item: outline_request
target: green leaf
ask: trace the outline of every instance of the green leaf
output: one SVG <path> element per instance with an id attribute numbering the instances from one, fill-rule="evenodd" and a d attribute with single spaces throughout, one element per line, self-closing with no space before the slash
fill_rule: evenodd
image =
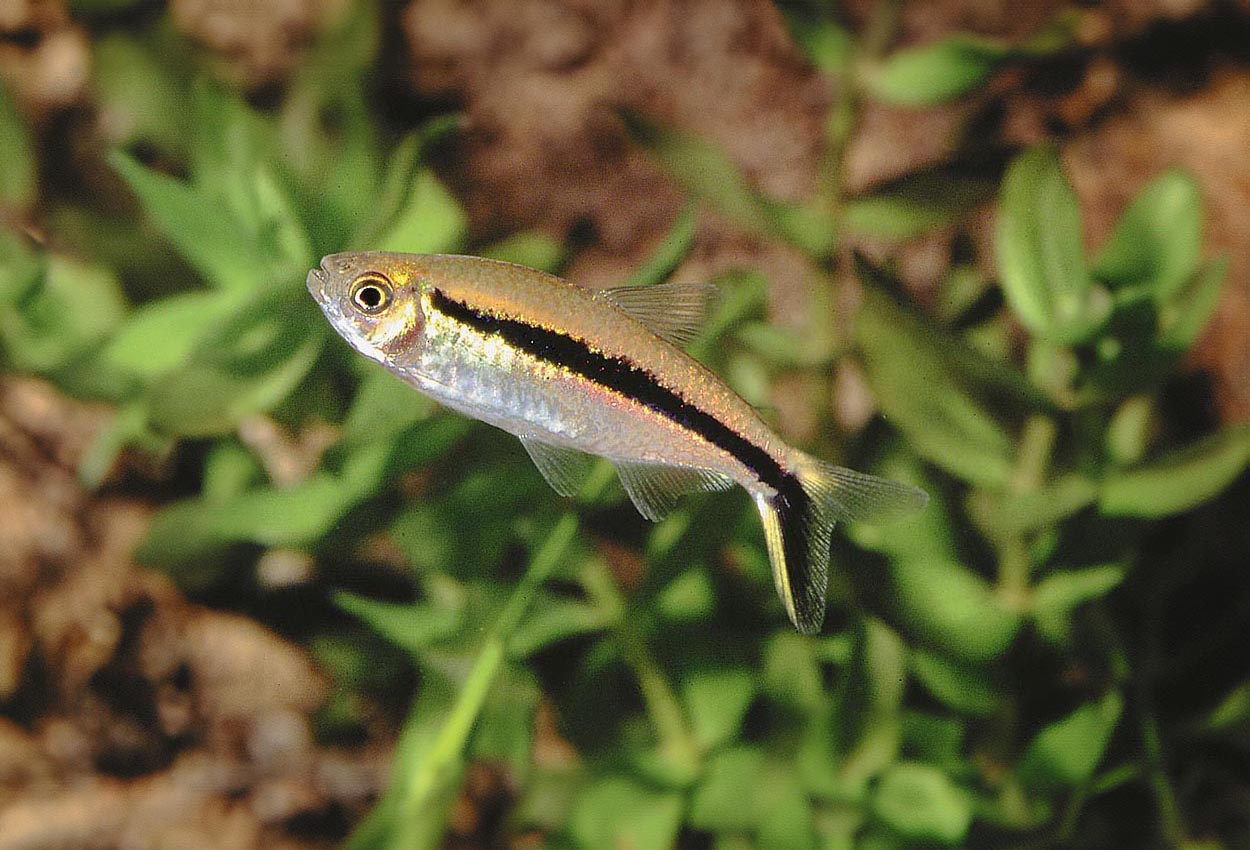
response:
<path id="1" fill-rule="evenodd" d="M 792 36 L 814 66 L 826 74 L 833 76 L 840 75 L 845 69 L 853 53 L 854 40 L 848 30 L 829 20 L 806 20 L 791 16 L 789 20 Z"/>
<path id="2" fill-rule="evenodd" d="M 208 500 L 223 503 L 238 497 L 252 488 L 259 485 L 262 479 L 263 469 L 255 455 L 238 441 L 226 439 L 215 443 L 205 459 L 201 494 Z"/>
<path id="3" fill-rule="evenodd" d="M 811 254 L 819 254 L 828 250 L 834 238 L 832 221 L 820 211 L 785 204 L 765 197 L 750 185 L 739 169 L 722 151 L 694 136 L 680 131 L 648 125 L 636 117 L 629 117 L 629 126 L 633 136 L 654 156 L 693 197 L 703 201 L 740 224 L 758 233 L 777 237 Z"/>
<path id="4" fill-rule="evenodd" d="M 1040 489 L 1022 494 L 983 489 L 973 491 L 969 496 L 968 509 L 981 528 L 997 539 L 1034 532 L 1058 523 L 1094 503 L 1098 498 L 1099 484 L 1076 473 L 1068 473 L 1050 482 Z"/>
<path id="5" fill-rule="evenodd" d="M 346 489 L 338 478 L 327 473 L 319 473 L 300 485 L 286 489 L 261 488 L 249 491 L 225 503 L 203 499 L 193 499 L 174 504 L 158 513 L 136 555 L 144 563 L 174 566 L 199 560 L 233 543 L 252 542 L 268 547 L 307 547 L 328 531 L 333 525 L 362 495 Z"/>
<path id="6" fill-rule="evenodd" d="M 922 649 L 914 649 L 911 654 L 911 668 L 917 679 L 939 701 L 958 712 L 975 716 L 989 716 L 1001 706 L 1002 696 L 984 670 L 962 665 L 947 658 Z"/>
<path id="7" fill-rule="evenodd" d="M 1241 424 L 1228 427 L 1193 444 L 1170 452 L 1146 464 L 1110 475 L 1103 483 L 1098 507 L 1105 515 L 1156 518 L 1188 511 L 1214 498 L 1239 476 L 1250 462 L 1250 424 Z"/>
<path id="8" fill-rule="evenodd" d="M 1149 395 L 1130 396 L 1118 405 L 1108 424 L 1104 441 L 1108 457 L 1115 466 L 1125 466 L 1139 462 L 1147 451 L 1152 431 L 1157 419 L 1155 400 Z"/>
<path id="9" fill-rule="evenodd" d="M 374 250 L 416 253 L 446 253 L 461 246 L 467 226 L 467 218 L 458 202 L 443 186 L 430 169 L 423 169 L 418 173 L 407 202 L 389 228 L 370 249 Z"/>
<path id="10" fill-rule="evenodd" d="M 680 694 L 690 721 L 691 731 L 699 746 L 706 751 L 734 738 L 756 693 L 756 686 L 750 671 L 744 667 L 699 666 L 685 673 L 680 680 Z"/>
<path id="11" fill-rule="evenodd" d="M 1224 257 L 1204 264 L 1187 287 L 1177 296 L 1161 308 L 1159 320 L 1162 346 L 1174 354 L 1183 354 L 1191 348 L 1206 327 L 1219 305 L 1229 265 L 1228 258 Z"/>
<path id="12" fill-rule="evenodd" d="M 580 797 L 568 825 L 569 834 L 580 847 L 592 850 L 627 847 L 631 850 L 671 850 L 682 820 L 683 800 L 679 792 L 656 790 L 625 775 L 611 775 L 599 779 L 590 785 Z"/>
<path id="13" fill-rule="evenodd" d="M 910 240 L 934 229 L 955 223 L 992 195 L 998 181 L 982 175 L 966 173 L 949 164 L 920 170 L 871 189 L 868 193 L 847 199 L 844 209 L 844 225 L 852 232 L 899 241 Z"/>
<path id="14" fill-rule="evenodd" d="M 915 762 L 899 762 L 884 773 L 873 795 L 871 805 L 874 816 L 907 841 L 934 842 L 949 846 L 959 844 L 964 838 L 972 821 L 972 809 L 967 794 L 957 787 L 943 771 L 929 765 Z"/>
<path id="15" fill-rule="evenodd" d="M 897 759 L 901 740 L 901 708 L 907 681 L 907 650 L 900 637 L 877 619 L 865 619 L 857 634 L 857 641 L 849 678 L 841 692 L 837 712 L 840 724 L 837 737 L 844 755 L 840 776 L 846 794 L 857 798 L 865 789 L 869 781 Z"/>
<path id="16" fill-rule="evenodd" d="M 485 702 L 470 744 L 468 755 L 473 760 L 505 765 L 512 781 L 524 785 L 531 770 L 534 741 L 534 719 L 542 693 L 533 673 L 517 664 L 505 667 Z"/>
<path id="17" fill-rule="evenodd" d="M 211 283 L 227 289 L 256 289 L 268 281 L 270 271 L 256 239 L 222 202 L 210 197 L 188 184 L 145 167 L 124 153 L 113 151 L 108 158 L 138 197 L 145 212 L 185 259 Z"/>
<path id="18" fill-rule="evenodd" d="M 957 561 L 938 562 L 927 560 L 900 559 L 891 563 L 891 587 L 899 622 L 905 624 L 908 631 L 927 643 L 958 659 L 970 663 L 984 663 L 1000 657 L 1012 643 L 1021 624 L 1019 614 L 1005 607 L 985 580 Z"/>
<path id="19" fill-rule="evenodd" d="M 5 165 L 0 171 L 0 208 L 24 209 L 34 201 L 36 188 L 36 162 L 25 125 L 10 97 L 6 86 L 0 83 L 0 161 Z"/>
<path id="20" fill-rule="evenodd" d="M 1084 604 L 1104 597 L 1123 581 L 1126 569 L 1118 564 L 1056 572 L 1039 582 L 1032 591 L 1030 608 L 1038 633 L 1048 641 L 1063 646 L 1071 643 L 1073 634 L 1073 615 L 1076 609 Z"/>
<path id="21" fill-rule="evenodd" d="M 136 556 L 146 563 L 174 565 L 198 561 L 233 543 L 250 542 L 269 547 L 308 547 L 327 533 L 345 512 L 375 492 L 385 476 L 390 447 L 382 444 L 367 447 L 348 457 L 340 473 L 319 472 L 297 485 L 281 489 L 264 487 L 248 490 L 225 500 L 204 495 L 171 505 L 157 514 Z"/>
<path id="22" fill-rule="evenodd" d="M 203 337 L 217 324 L 237 308 L 241 301 L 236 294 L 217 292 L 190 292 L 169 296 L 143 305 L 134 311 L 104 348 L 103 357 L 119 369 L 141 377 L 148 378 L 166 373 L 186 362 Z"/>
<path id="23" fill-rule="evenodd" d="M 1005 46 L 986 39 L 959 34 L 931 44 L 899 50 L 888 56 L 867 74 L 865 81 L 869 91 L 876 99 L 889 103 L 907 106 L 925 106 L 946 102 L 960 97 L 984 82 L 1012 52 Z"/>
<path id="24" fill-rule="evenodd" d="M 541 593 L 535 603 L 534 609 L 517 627 L 508 642 L 508 654 L 514 658 L 525 658 L 552 644 L 575 636 L 595 633 L 610 628 L 614 621 L 613 613 L 574 599 L 558 597 L 548 593 Z"/>
<path id="25" fill-rule="evenodd" d="M 182 76 L 160 58 L 152 39 L 135 37 L 132 32 L 115 31 L 93 39 L 92 74 L 93 89 L 100 113 L 105 118 L 100 122 L 111 145 L 129 148 L 140 143 L 146 144 L 167 155 L 180 154 L 185 150 L 190 121 L 185 106 L 189 94 Z"/>
<path id="26" fill-rule="evenodd" d="M 122 320 L 126 307 L 119 283 L 111 270 L 58 255 L 47 255 L 41 273 L 23 281 L 30 270 L 19 258 L 12 268 L 17 279 L 12 286 L 25 288 L 15 306 L 0 310 L 0 337 L 11 363 L 19 369 L 40 372 L 55 371 L 90 353 Z"/>
<path id="27" fill-rule="evenodd" d="M 156 379 L 150 395 L 150 421 L 157 430 L 176 435 L 207 436 L 227 433 L 246 417 L 270 410 L 286 398 L 307 375 L 325 343 L 325 325 L 311 304 L 297 294 L 277 291 L 247 301 L 232 318 L 202 338 L 190 360 Z"/>
<path id="28" fill-rule="evenodd" d="M 770 637 L 764 647 L 761 678 L 761 690 L 778 704 L 792 707 L 807 712 L 815 709 L 825 697 L 818 660 L 815 655 L 813 642 L 789 629 L 778 632 Z"/>
<path id="29" fill-rule="evenodd" d="M 1086 341 L 1102 326 L 1110 312 L 1111 300 L 1106 291 L 1092 284 L 1084 261 L 1080 216 L 1076 196 L 1062 171 L 1056 151 L 1048 147 L 1037 147 L 1018 156 L 1009 168 L 1003 183 L 997 232 L 998 264 L 1006 300 L 1020 321 L 1034 333 L 1058 344 L 1072 344 Z"/>
<path id="30" fill-rule="evenodd" d="M 902 431 L 919 454 L 962 479 L 1002 489 L 1010 478 L 1015 450 L 1010 436 L 983 404 L 947 366 L 933 337 L 915 332 L 913 325 L 884 295 L 868 292 L 858 320 L 856 338 L 862 352 L 870 383 L 885 416 Z"/>
<path id="31" fill-rule="evenodd" d="M 625 285 L 635 287 L 656 285 L 667 279 L 688 254 L 693 244 L 697 226 L 697 207 L 688 203 L 675 220 L 659 246 L 653 250 L 650 256 L 630 277 Z"/>
<path id="32" fill-rule="evenodd" d="M 755 827 L 760 817 L 755 795 L 748 791 L 757 784 L 764 767 L 764 755 L 758 748 L 751 746 L 739 746 L 720 752 L 711 758 L 702 779 L 693 791 L 688 818 L 692 827 L 708 831 L 749 830 Z"/>
<path id="33" fill-rule="evenodd" d="M 302 223 L 296 215 L 293 201 L 267 166 L 260 164 L 252 171 L 250 183 L 254 191 L 258 233 L 262 250 L 266 256 L 275 258 L 277 269 L 289 268 L 303 270 L 316 261 L 311 243 Z"/>
<path id="34" fill-rule="evenodd" d="M 401 431 L 430 417 L 436 408 L 433 402 L 379 365 L 369 361 L 365 365 L 365 374 L 359 384 L 344 422 L 342 437 L 345 443 L 355 445 L 388 440 Z"/>
<path id="35" fill-rule="evenodd" d="M 1101 598 L 1109 593 L 1122 582 L 1125 576 L 1125 569 L 1122 565 L 1110 564 L 1099 566 L 1056 572 L 1041 580 L 1033 589 L 1031 609 L 1039 619 L 1064 615 L 1082 604 Z"/>
<path id="36" fill-rule="evenodd" d="M 419 658 L 433 645 L 453 635 L 460 627 L 463 620 L 463 607 L 439 605 L 428 603 L 402 604 L 379 601 L 339 590 L 333 596 L 335 604 L 359 619 L 387 641 Z"/>
<path id="37" fill-rule="evenodd" d="M 0 307 L 5 311 L 16 308 L 42 284 L 46 262 L 45 255 L 38 253 L 28 241 L 8 228 L 0 228 Z"/>
<path id="38" fill-rule="evenodd" d="M 910 753 L 915 760 L 925 762 L 951 772 L 962 772 L 964 765 L 963 752 L 966 734 L 967 719 L 951 717 L 948 713 L 931 713 L 914 710 L 905 710 L 902 717 L 904 751 Z"/>
<path id="39" fill-rule="evenodd" d="M 1066 717 L 1046 727 L 1031 741 L 1018 766 L 1019 778 L 1028 785 L 1048 790 L 1078 786 L 1089 779 L 1101 761 L 1107 745 L 1119 721 L 1124 702 L 1118 693 L 1110 692 L 1097 702 L 1088 703 Z"/>
<path id="40" fill-rule="evenodd" d="M 1170 298 L 1193 276 L 1198 267 L 1202 241 L 1202 203 L 1198 183 L 1185 171 L 1173 169 L 1159 176 L 1139 193 L 1119 220 L 1113 233 L 1093 265 L 1093 275 L 1113 286 L 1142 288 L 1159 302 Z"/>
<path id="41" fill-rule="evenodd" d="M 797 777 L 787 763 L 781 772 L 761 777 L 767 789 L 762 792 L 766 799 L 766 811 L 759 824 L 757 836 L 758 846 L 775 850 L 815 850 L 816 838 L 811 805 Z"/>
<path id="42" fill-rule="evenodd" d="M 705 619 L 709 617 L 715 605 L 715 592 L 712 581 L 706 568 L 700 566 L 687 569 L 677 576 L 657 594 L 655 604 L 657 612 L 668 621 L 686 623 Z"/>

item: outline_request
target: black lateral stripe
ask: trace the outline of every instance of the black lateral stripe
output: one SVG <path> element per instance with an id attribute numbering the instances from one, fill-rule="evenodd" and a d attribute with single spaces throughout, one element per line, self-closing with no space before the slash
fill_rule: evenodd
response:
<path id="1" fill-rule="evenodd" d="M 687 401 L 642 367 L 623 358 L 608 356 L 593 349 L 582 340 L 516 319 L 499 317 L 453 299 L 440 290 L 433 289 L 432 303 L 440 312 L 483 333 L 499 337 L 509 344 L 538 358 L 567 369 L 585 378 L 622 394 L 671 420 L 725 451 L 747 467 L 764 483 L 778 491 L 791 508 L 806 514 L 807 498 L 796 478 L 784 470 L 773 457 L 710 414 Z"/>

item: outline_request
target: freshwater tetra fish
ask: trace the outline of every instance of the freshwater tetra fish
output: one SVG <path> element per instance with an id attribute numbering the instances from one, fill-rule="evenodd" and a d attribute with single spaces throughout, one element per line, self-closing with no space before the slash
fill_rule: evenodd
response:
<path id="1" fill-rule="evenodd" d="M 747 403 L 722 380 L 679 347 L 694 336 L 714 289 L 709 285 L 676 283 L 592 292 L 540 271 L 477 257 L 361 252 L 330 255 L 308 275 L 307 286 L 332 325 L 354 348 L 443 405 L 517 435 L 546 480 L 564 497 L 576 493 L 594 454 L 611 459 L 633 504 L 648 520 L 660 520 L 684 493 L 741 486 L 752 495 L 761 517 L 776 586 L 794 626 L 805 634 L 818 631 L 823 621 L 832 529 L 837 520 L 869 520 L 921 508 L 928 497 L 919 489 L 827 464 L 785 444 Z"/>

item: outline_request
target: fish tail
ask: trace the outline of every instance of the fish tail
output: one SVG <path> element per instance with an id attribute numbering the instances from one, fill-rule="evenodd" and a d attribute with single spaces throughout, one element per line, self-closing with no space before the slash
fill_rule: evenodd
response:
<path id="1" fill-rule="evenodd" d="M 790 485 L 771 496 L 757 495 L 755 501 L 763 523 L 768 551 L 777 590 L 796 629 L 805 634 L 816 634 L 823 624 L 833 528 L 838 521 L 880 522 L 923 508 L 929 496 L 918 488 L 836 466 L 795 451 L 790 466 Z"/>

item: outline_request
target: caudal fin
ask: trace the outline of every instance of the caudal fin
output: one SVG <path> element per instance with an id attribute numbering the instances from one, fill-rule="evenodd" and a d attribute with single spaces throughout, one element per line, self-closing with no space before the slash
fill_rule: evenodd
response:
<path id="1" fill-rule="evenodd" d="M 798 631 L 807 634 L 818 633 L 824 618 L 832 531 L 837 521 L 847 520 L 873 522 L 886 521 L 923 508 L 928 499 L 927 494 L 918 488 L 832 465 L 806 455 L 800 455 L 793 467 L 793 485 L 770 498 L 756 497 L 756 503 L 762 520 L 775 583 L 790 618 Z"/>

